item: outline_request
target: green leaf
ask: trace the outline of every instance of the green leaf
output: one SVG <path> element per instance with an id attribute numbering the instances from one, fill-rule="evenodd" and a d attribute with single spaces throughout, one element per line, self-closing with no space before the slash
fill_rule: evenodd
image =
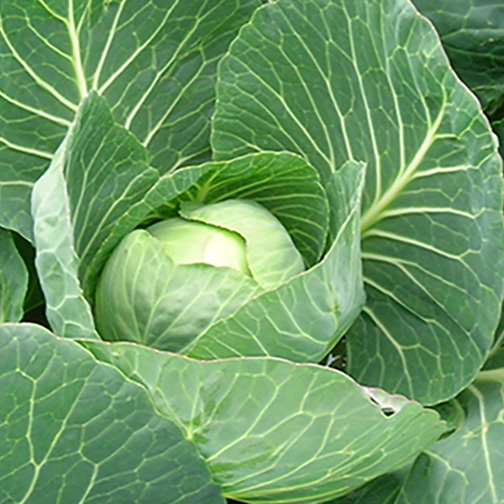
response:
<path id="1" fill-rule="evenodd" d="M 74 341 L 58 339 L 42 327 L 30 324 L 13 325 L 8 324 L 0 326 L 0 502 L 7 504 L 124 504 L 134 502 L 140 504 L 224 504 L 220 489 L 211 482 L 208 470 L 190 442 L 185 439 L 179 427 L 156 411 L 148 395 L 143 389 L 112 367 L 95 361 L 91 355 Z"/>
<path id="2" fill-rule="evenodd" d="M 347 337 L 348 371 L 362 383 L 375 385 L 433 404 L 454 396 L 474 378 L 490 347 L 499 316 L 503 292 L 504 248 L 501 162 L 496 151 L 496 143 L 476 101 L 451 70 L 433 27 L 405 0 L 279 0 L 257 9 L 250 23 L 243 28 L 220 65 L 212 144 L 218 160 L 258 150 L 290 150 L 304 156 L 319 172 L 324 183 L 350 159 L 367 164 L 361 223 L 363 270 L 368 304 Z"/>
<path id="3" fill-rule="evenodd" d="M 216 65 L 240 27 L 260 4 L 259 0 L 209 1 L 151 0 L 142 3 L 142 9 L 134 0 L 74 0 L 70 2 L 19 0 L 0 3 L 0 168 L 0 225 L 16 230 L 27 239 L 32 239 L 32 223 L 27 202 L 34 182 L 46 168 L 72 121 L 79 103 L 92 89 L 105 97 L 113 110 L 114 118 L 137 136 L 149 153 L 151 163 L 164 173 L 199 159 L 209 157 L 209 117 L 213 111 Z"/>
<path id="4" fill-rule="evenodd" d="M 76 338 L 97 338 L 90 306 L 94 301 L 94 291 L 98 276 L 106 260 L 121 238 L 145 221 L 155 208 L 162 207 L 157 213 L 173 212 L 181 200 L 210 203 L 224 199 L 243 198 L 254 200 L 268 208 L 285 225 L 308 265 L 318 259 L 324 247 L 329 224 L 329 214 L 326 194 L 319 181 L 318 173 L 299 157 L 289 153 L 265 153 L 248 156 L 228 162 L 207 163 L 199 166 L 185 168 L 161 177 L 147 164 L 145 150 L 129 132 L 114 122 L 105 100 L 93 92 L 81 105 L 74 124 L 54 158 L 50 168 L 38 181 L 33 192 L 33 208 L 38 271 L 47 301 L 48 319 L 54 331 L 60 336 Z M 287 338 L 273 353 L 282 357 L 285 351 L 303 361 L 313 354 L 318 358 L 328 350 L 328 345 L 337 340 L 355 318 L 362 303 L 362 296 L 357 225 L 360 189 L 356 187 L 362 179 L 356 172 L 348 173 L 348 181 L 335 183 L 350 186 L 340 206 L 340 215 L 333 214 L 331 229 L 336 238 L 331 257 L 313 278 L 300 280 L 296 291 L 306 299 L 306 306 L 312 306 L 311 320 L 299 312 L 299 318 L 307 320 L 303 330 L 317 338 L 315 350 L 301 350 L 313 343 L 300 337 L 295 321 L 289 312 L 286 319 L 294 338 L 296 348 L 290 349 Z M 288 284 L 283 292 L 282 307 L 297 302 Z M 316 318 L 323 310 L 328 321 L 324 330 L 316 329 Z M 267 326 L 266 338 L 275 341 L 280 330 Z M 339 275 L 339 281 L 335 287 L 325 279 Z M 242 351 L 245 356 L 256 344 L 250 341 Z M 131 337 L 135 337 L 135 324 L 130 323 Z M 150 284 L 155 295 L 160 284 Z M 153 340 L 141 332 L 141 341 Z M 247 341 L 251 325 L 246 326 Z"/>
<path id="5" fill-rule="evenodd" d="M 271 218 L 271 213 L 258 205 L 253 206 L 255 212 L 251 215 L 250 206 L 243 208 L 244 203 L 239 200 L 228 200 L 211 206 L 188 202 L 181 205 L 180 214 L 185 219 L 228 229 L 242 236 L 246 243 L 247 259 L 249 267 L 253 277 L 263 288 L 270 290 L 284 283 L 305 269 L 303 260 L 299 252 L 295 247 L 290 237 L 278 220 Z"/>
<path id="6" fill-rule="evenodd" d="M 360 202 L 364 172 L 362 164 L 349 163 L 339 172 L 334 174 L 330 182 L 330 198 L 338 201 L 337 211 L 332 211 L 331 233 L 334 237 L 330 249 L 319 264 L 277 288 L 260 295 L 246 304 L 233 315 L 218 322 L 191 344 L 184 352 L 191 357 L 202 359 L 210 359 L 226 357 L 270 355 L 301 362 L 318 362 L 334 346 L 358 315 L 364 302 L 358 233 Z"/>
<path id="7" fill-rule="evenodd" d="M 0 229 L 0 324 L 6 322 L 17 322 L 21 320 L 23 316 L 23 307 L 28 285 L 28 273 L 25 264 L 16 247 L 11 233 L 1 228 Z"/>
<path id="8" fill-rule="evenodd" d="M 32 211 L 34 219 L 34 234 L 36 249 L 36 266 L 46 302 L 46 315 L 52 329 L 58 336 L 72 338 L 76 337 L 100 339 L 95 330 L 91 308 L 84 296 L 77 275 L 79 259 L 75 251 L 74 242 L 74 233 L 66 183 L 63 171 L 67 147 L 66 140 L 57 151 L 49 168 L 35 185 L 32 196 Z"/>
<path id="9" fill-rule="evenodd" d="M 501 0 L 460 0 L 448 3 L 441 8 L 439 2 L 435 0 L 414 0 L 416 7 L 433 22 L 441 37 L 442 42 L 452 65 L 461 78 L 478 97 L 483 107 L 492 119 L 501 119 L 504 114 L 504 75 L 502 71 L 502 65 L 504 58 L 504 13 Z"/>
<path id="10" fill-rule="evenodd" d="M 218 319 L 230 316 L 242 305 L 248 301 L 261 290 L 254 280 L 231 268 L 218 268 L 204 264 L 176 265 L 166 253 L 161 243 L 144 230 L 136 230 L 125 237 L 115 250 L 102 273 L 96 296 L 96 320 L 102 339 L 114 341 L 134 341 L 154 348 L 182 352 L 198 334 L 203 333 Z"/>
<path id="11" fill-rule="evenodd" d="M 436 413 L 400 396 L 390 396 L 379 390 L 362 388 L 344 373 L 314 365 L 300 365 L 273 358 L 236 359 L 208 362 L 202 362 L 132 344 L 89 342 L 82 342 L 98 359 L 110 363 L 149 391 L 158 409 L 178 423 L 208 464 L 214 480 L 221 486 L 226 497 L 248 502 L 317 503 L 349 491 L 390 468 L 398 465 L 435 440 L 444 431 Z"/>
<path id="12" fill-rule="evenodd" d="M 329 207 L 325 190 L 321 185 L 318 172 L 298 156 L 288 153 L 261 152 L 257 154 L 222 162 L 208 163 L 192 169 L 205 171 L 204 175 L 183 198 L 205 204 L 232 199 L 245 199 L 258 202 L 278 218 L 289 233 L 308 267 L 314 266 L 322 255 L 330 223 Z"/>
<path id="13" fill-rule="evenodd" d="M 331 504 L 443 504 L 496 504 L 504 501 L 504 456 L 502 451 L 504 403 L 504 367 L 499 370 L 482 372 L 476 381 L 458 396 L 457 400 L 465 413 L 465 420 L 459 430 L 448 438 L 443 439 L 417 458 L 413 464 L 384 476 L 367 485 L 352 495 L 335 501 Z"/>
<path id="14" fill-rule="evenodd" d="M 75 250 L 79 258 L 79 275 L 86 293 L 93 292 L 93 265 L 101 259 L 109 250 L 103 248 L 103 244 L 126 219 L 132 205 L 143 198 L 151 188 L 159 179 L 159 172 L 148 165 L 148 152 L 133 135 L 115 122 L 106 101 L 94 92 L 81 103 L 74 126 L 69 130 L 64 149 L 64 156 L 61 160 L 61 166 L 65 179 L 68 195 L 68 204 L 73 229 Z"/>

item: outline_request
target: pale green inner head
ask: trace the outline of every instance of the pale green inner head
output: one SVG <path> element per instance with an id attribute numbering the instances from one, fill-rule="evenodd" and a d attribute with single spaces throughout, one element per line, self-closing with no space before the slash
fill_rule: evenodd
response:
<path id="1" fill-rule="evenodd" d="M 147 230 L 151 235 L 160 241 L 165 251 L 176 264 L 185 264 L 204 263 L 219 267 L 227 267 L 235 269 L 251 277 L 248 265 L 245 240 L 237 233 L 208 224 L 177 218 L 173 218 L 152 225 Z"/>

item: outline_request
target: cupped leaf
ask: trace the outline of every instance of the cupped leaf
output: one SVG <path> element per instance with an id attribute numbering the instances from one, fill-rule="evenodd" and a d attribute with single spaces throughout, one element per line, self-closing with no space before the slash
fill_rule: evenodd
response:
<path id="1" fill-rule="evenodd" d="M 175 216 L 182 201 L 192 201 L 208 204 L 228 199 L 249 199 L 262 204 L 279 219 L 288 231 L 307 264 L 312 265 L 322 253 L 329 225 L 329 212 L 327 198 L 316 171 L 298 156 L 288 153 L 261 153 L 224 162 L 206 163 L 198 166 L 183 168 L 171 174 L 164 175 L 144 196 L 133 203 L 123 205 L 124 213 L 115 221 L 103 242 L 98 241 L 92 246 L 98 248 L 86 271 L 82 271 L 91 296 L 100 272 L 108 256 L 126 234 L 143 223 Z"/>
<path id="2" fill-rule="evenodd" d="M 494 119 L 501 119 L 504 114 L 504 75 L 502 71 L 502 66 L 504 62 L 504 8 L 500 0 L 460 0 L 441 6 L 436 0 L 413 0 L 416 7 L 432 21 L 440 35 L 442 43 L 455 70 L 469 87 L 477 96 L 488 115 Z"/>
<path id="3" fill-rule="evenodd" d="M 108 341 L 124 340 L 137 342 L 155 348 L 177 352 L 187 347 L 199 334 L 203 333 L 217 320 L 231 315 L 261 290 L 260 286 L 248 276 L 231 268 L 218 268 L 205 264 L 176 265 L 166 253 L 161 243 L 144 230 L 135 230 L 123 239 L 105 266 L 98 285 L 96 300 L 96 322 L 101 336 Z"/>
<path id="4" fill-rule="evenodd" d="M 210 206 L 189 202 L 182 204 L 180 213 L 185 219 L 204 223 L 230 230 L 242 236 L 246 243 L 246 253 L 248 266 L 253 277 L 263 288 L 269 290 L 284 283 L 304 270 L 304 265 L 302 257 L 294 245 L 290 236 L 278 220 L 272 217 L 271 213 L 254 202 L 245 202 L 238 200 L 227 200 Z"/>
<path id="5" fill-rule="evenodd" d="M 226 199 L 250 199 L 262 204 L 284 224 L 307 264 L 313 264 L 324 250 L 329 227 L 335 239 L 330 259 L 324 258 L 325 266 L 311 277 L 304 278 L 296 289 L 286 286 L 280 299 L 284 327 L 267 325 L 265 337 L 273 342 L 287 328 L 296 343 L 293 349 L 285 336 L 276 349 L 271 348 L 272 355 L 283 356 L 285 351 L 301 360 L 322 356 L 355 318 L 362 303 L 361 279 L 357 225 L 362 169 L 335 176 L 334 186 L 348 199 L 340 198 L 338 213 L 333 211 L 331 224 L 327 196 L 321 185 L 317 171 L 296 155 L 285 153 L 264 153 L 251 155 L 230 161 L 210 163 L 182 169 L 160 177 L 147 164 L 144 149 L 132 135 L 114 121 L 103 98 L 93 93 L 82 103 L 74 125 L 55 156 L 50 168 L 36 184 L 33 194 L 33 207 L 38 269 L 48 306 L 48 318 L 54 331 L 60 336 L 85 338 L 96 337 L 90 306 L 94 301 L 94 287 L 106 260 L 122 237 L 144 222 L 157 207 L 156 213 L 173 214 L 182 201 L 210 203 Z M 244 356 L 255 345 L 247 334 L 255 329 L 248 322 L 242 331 L 249 343 L 242 351 Z M 311 320 L 297 308 L 302 305 L 310 308 Z M 321 331 L 314 317 L 324 318 L 325 329 Z M 154 293 L 161 283 L 152 285 Z M 297 318 L 303 319 L 299 328 Z M 303 351 L 306 346 L 316 348 Z M 178 288 L 187 284 L 184 280 Z"/>
<path id="6" fill-rule="evenodd" d="M 218 322 L 192 342 L 183 352 L 194 358 L 207 359 L 240 356 L 254 356 L 267 355 L 281 357 L 300 362 L 318 362 L 342 336 L 358 315 L 364 302 L 359 241 L 359 223 L 360 201 L 364 176 L 362 164 L 350 162 L 341 171 L 333 175 L 329 184 L 331 201 L 337 201 L 330 227 L 334 239 L 329 250 L 320 263 L 277 288 L 260 295 L 246 304 L 231 316 Z"/>
<path id="7" fill-rule="evenodd" d="M 15 245 L 12 235 L 9 231 L 0 228 L 0 324 L 6 322 L 19 322 L 23 316 L 23 307 L 28 286 L 28 274 L 26 266 Z"/>
<path id="8" fill-rule="evenodd" d="M 79 259 L 76 253 L 73 239 L 74 233 L 66 183 L 63 171 L 68 143 L 66 139 L 56 153 L 49 168 L 35 185 L 32 196 L 32 210 L 34 221 L 34 234 L 36 250 L 36 266 L 46 302 L 46 315 L 52 329 L 58 336 L 72 338 L 76 337 L 98 339 L 90 306 L 84 295 L 77 276 Z"/>
<path id="9" fill-rule="evenodd" d="M 140 504 L 224 504 L 220 489 L 211 482 L 209 471 L 190 442 L 185 439 L 179 427 L 157 411 L 145 390 L 112 367 L 98 362 L 76 342 L 57 338 L 42 327 L 30 324 L 4 324 L 0 329 L 0 502 L 7 504 L 81 504 L 114 504 L 134 502 Z"/>
<path id="10" fill-rule="evenodd" d="M 180 200 L 208 204 L 233 199 L 243 199 L 258 202 L 276 216 L 287 230 L 308 267 L 315 265 L 323 253 L 330 223 L 330 209 L 326 192 L 320 182 L 320 178 L 316 170 L 300 157 L 292 153 L 262 152 L 255 155 L 248 155 L 227 161 L 209 163 L 180 170 L 169 176 L 165 176 L 146 198 L 151 207 L 157 207 L 150 217 L 160 219 L 175 216 L 178 200 L 168 202 L 166 195 L 181 195 Z"/>
<path id="11" fill-rule="evenodd" d="M 148 233 L 159 241 L 167 255 L 177 264 L 187 264 L 204 263 L 219 267 L 231 268 L 244 274 L 250 276 L 250 272 L 247 261 L 245 240 L 237 233 L 218 227 L 198 222 L 190 221 L 180 217 L 175 217 L 160 221 L 147 228 Z M 233 200 L 233 203 L 243 203 L 243 200 Z M 184 201 L 181 206 L 185 205 Z"/>
<path id="12" fill-rule="evenodd" d="M 367 165 L 361 224 L 364 278 L 368 304 L 347 337 L 348 369 L 359 381 L 402 393 L 431 404 L 454 396 L 473 379 L 488 352 L 498 320 L 503 293 L 504 245 L 501 162 L 496 151 L 496 142 L 476 101 L 451 70 L 434 28 L 405 0 L 279 0 L 257 9 L 250 23 L 244 26 L 220 65 L 212 144 L 217 159 L 225 159 L 251 151 L 286 149 L 303 155 L 320 173 L 324 184 L 348 160 L 361 160 Z"/>
<path id="13" fill-rule="evenodd" d="M 112 108 L 115 119 L 136 135 L 149 152 L 151 162 L 164 173 L 195 160 L 209 157 L 209 118 L 213 110 L 216 65 L 240 27 L 260 4 L 260 0 L 208 1 L 151 0 L 140 5 L 135 1 L 74 0 L 69 2 L 17 0 L 0 3 L 0 177 L 0 225 L 14 229 L 28 239 L 32 238 L 32 224 L 27 203 L 34 182 L 46 168 L 72 121 L 80 101 L 93 89 L 105 97 Z"/>
<path id="14" fill-rule="evenodd" d="M 444 429 L 436 413 L 400 396 L 390 396 L 382 392 L 361 387 L 345 374 L 329 368 L 312 365 L 300 365 L 273 358 L 250 358 L 203 362 L 127 343 L 109 344 L 89 341 L 83 343 L 98 359 L 111 364 L 148 390 L 160 411 L 178 423 L 208 464 L 213 478 L 222 488 L 225 496 L 245 502 L 270 503 L 320 503 L 326 499 L 347 493 L 380 473 L 398 465 L 437 439 Z"/>
<path id="15" fill-rule="evenodd" d="M 434 446 L 418 457 L 413 464 L 379 478 L 348 497 L 336 500 L 327 504 L 435 504 L 496 504 L 504 501 L 504 455 L 502 451 L 502 440 L 504 436 L 504 367 L 499 370 L 482 372 L 476 381 L 458 396 L 456 400 L 465 413 L 465 419 L 460 429 L 449 437 L 437 442 Z"/>

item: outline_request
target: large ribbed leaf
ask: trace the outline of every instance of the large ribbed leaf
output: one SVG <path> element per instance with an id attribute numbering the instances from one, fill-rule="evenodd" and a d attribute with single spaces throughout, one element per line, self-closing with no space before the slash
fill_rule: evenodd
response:
<path id="1" fill-rule="evenodd" d="M 389 396 L 382 391 L 363 388 L 339 371 L 314 365 L 300 365 L 273 358 L 252 358 L 202 362 L 132 344 L 120 343 L 83 342 L 99 359 L 111 363 L 150 392 L 158 409 L 178 423 L 206 461 L 215 481 L 222 486 L 224 495 L 241 501 L 263 503 L 318 503 L 335 496 L 344 494 L 391 467 L 399 465 L 424 447 L 429 445 L 443 432 L 443 425 L 434 412 L 400 396 Z"/>
<path id="2" fill-rule="evenodd" d="M 184 504 L 224 504 L 220 489 L 211 482 L 208 469 L 179 427 L 157 411 L 146 391 L 112 367 L 98 362 L 76 342 L 58 339 L 40 326 L 5 324 L 0 327 L 0 503 L 5 504 Z"/>
<path id="3" fill-rule="evenodd" d="M 151 0 L 139 3 L 133 0 L 71 0 L 67 2 L 56 0 L 14 0 L 0 3 L 0 225 L 17 230 L 27 238 L 32 239 L 31 222 L 28 203 L 31 186 L 47 166 L 72 120 L 80 102 L 93 89 L 107 98 L 116 120 L 135 134 L 147 149 L 154 165 L 165 173 L 193 160 L 208 156 L 209 117 L 213 109 L 215 73 L 217 62 L 240 27 L 259 4 L 260 0 L 191 0 Z"/>
<path id="4" fill-rule="evenodd" d="M 365 310 L 348 335 L 348 370 L 363 383 L 379 385 L 431 404 L 453 396 L 471 381 L 483 362 L 498 321 L 503 290 L 504 250 L 501 162 L 497 154 L 496 143 L 475 99 L 451 70 L 432 25 L 418 14 L 410 3 L 402 0 L 277 0 L 256 11 L 251 22 L 243 28 L 220 65 L 217 108 L 214 123 L 213 146 L 218 160 L 261 149 L 289 149 L 302 155 L 319 170 L 324 183 L 349 159 L 364 161 L 367 166 L 361 225 L 364 273 L 368 301 Z"/>
<path id="5" fill-rule="evenodd" d="M 436 0 L 413 0 L 419 10 L 433 22 L 440 35 L 444 47 L 455 70 L 480 100 L 485 111 L 494 119 L 501 119 L 504 114 L 504 73 L 502 69 L 504 62 L 504 6 L 501 0 L 459 0 L 442 4 Z"/>
<path id="6" fill-rule="evenodd" d="M 413 464 L 378 479 L 348 497 L 331 502 L 330 504 L 497 504 L 504 502 L 504 455 L 502 447 L 504 436 L 504 368 L 482 372 L 474 383 L 457 397 L 455 402 L 465 415 L 459 430 L 447 438 L 440 441 L 419 457 Z"/>
<path id="7" fill-rule="evenodd" d="M 6 322 L 18 322 L 23 317 L 23 306 L 28 286 L 28 273 L 24 262 L 16 248 L 11 233 L 5 230 L 0 228 L 0 324 Z"/>

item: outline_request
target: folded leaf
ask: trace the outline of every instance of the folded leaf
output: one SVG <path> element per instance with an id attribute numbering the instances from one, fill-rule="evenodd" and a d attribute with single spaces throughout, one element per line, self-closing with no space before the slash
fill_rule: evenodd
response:
<path id="1" fill-rule="evenodd" d="M 455 399 L 466 416 L 458 431 L 437 443 L 431 448 L 417 458 L 415 462 L 398 470 L 383 476 L 351 495 L 326 504 L 454 504 L 496 504 L 504 501 L 504 455 L 502 449 L 502 440 L 504 436 L 504 428 L 502 420 L 504 412 L 504 367 L 498 370 L 482 372 L 472 385 Z"/>
<path id="2" fill-rule="evenodd" d="M 64 161 L 66 156 L 67 142 L 65 141 L 55 155 L 50 167 L 36 184 L 32 196 L 32 210 L 34 218 L 34 232 L 36 251 L 35 261 L 46 303 L 46 315 L 52 329 L 58 336 L 71 338 L 76 337 L 98 339 L 90 306 L 83 293 L 77 276 L 78 268 L 78 260 L 73 241 L 74 233 L 66 183 L 63 171 Z"/>
<path id="3" fill-rule="evenodd" d="M 0 3 L 0 167 L 0 225 L 16 230 L 26 238 L 32 240 L 32 224 L 29 209 L 29 195 L 34 183 L 47 167 L 73 119 L 80 101 L 93 90 L 104 96 L 111 107 L 116 120 L 137 136 L 149 152 L 151 163 L 165 173 L 196 160 L 209 157 L 209 118 L 213 111 L 215 95 L 214 87 L 217 63 L 240 27 L 260 4 L 260 0 L 215 1 L 195 0 L 184 2 L 173 0 L 144 2 L 140 9 L 136 1 L 74 0 L 70 2 L 15 0 Z"/>
<path id="4" fill-rule="evenodd" d="M 148 390 L 160 411 L 178 423 L 208 464 L 214 480 L 221 486 L 226 497 L 246 502 L 269 503 L 319 503 L 336 496 L 345 494 L 392 467 L 396 467 L 437 439 L 444 429 L 436 413 L 400 396 L 390 396 L 381 391 L 363 388 L 346 375 L 333 369 L 312 365 L 301 365 L 282 360 L 269 358 L 247 358 L 203 362 L 133 344 L 92 342 L 82 342 L 98 359 L 111 364 Z"/>

